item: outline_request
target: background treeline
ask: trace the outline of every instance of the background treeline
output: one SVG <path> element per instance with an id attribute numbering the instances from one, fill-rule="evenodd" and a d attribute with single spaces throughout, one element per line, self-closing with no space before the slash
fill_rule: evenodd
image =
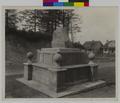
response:
<path id="1" fill-rule="evenodd" d="M 80 21 L 80 19 L 78 15 L 74 13 L 74 10 L 69 10 L 71 9 L 65 10 L 40 10 L 36 9 L 32 10 L 22 10 L 10 9 L 6 9 L 5 14 L 5 18 L 6 24 L 5 22 L 6 35 L 12 34 L 18 36 L 32 40 L 32 39 L 36 41 L 38 39 L 49 39 L 51 40 L 54 29 L 55 31 L 57 27 L 62 26 L 67 28 L 68 33 L 70 33 L 72 38 L 73 38 L 73 34 L 76 32 L 80 32 L 80 26 L 78 25 L 78 21 Z M 76 23 L 74 22 L 77 21 Z"/>

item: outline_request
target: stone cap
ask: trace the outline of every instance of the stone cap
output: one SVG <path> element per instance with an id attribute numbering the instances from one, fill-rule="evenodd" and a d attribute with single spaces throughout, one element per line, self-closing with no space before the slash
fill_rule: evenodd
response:
<path id="1" fill-rule="evenodd" d="M 74 69 L 72 68 L 77 69 L 83 69 L 83 67 L 89 67 L 91 66 L 88 64 L 82 64 L 76 65 L 62 66 L 52 66 L 44 64 L 36 63 L 31 64 L 34 66 L 43 68 L 48 70 L 57 72 L 61 71 L 65 71 L 69 69 Z M 96 64 L 96 66 L 97 66 L 97 65 Z M 86 68 L 84 68 L 84 69 L 85 69 Z"/>
<path id="2" fill-rule="evenodd" d="M 80 49 L 74 48 L 43 48 L 39 51 L 42 53 L 43 52 L 44 53 L 48 53 L 46 52 L 50 53 L 54 53 L 58 52 L 62 53 L 62 52 L 66 53 L 73 52 L 81 52 Z"/>

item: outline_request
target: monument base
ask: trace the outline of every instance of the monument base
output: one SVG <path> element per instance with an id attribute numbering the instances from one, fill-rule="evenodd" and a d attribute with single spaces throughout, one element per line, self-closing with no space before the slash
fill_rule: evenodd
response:
<path id="1" fill-rule="evenodd" d="M 97 69 L 98 65 L 94 63 L 89 63 L 89 61 L 88 57 L 86 53 L 82 52 L 78 49 L 72 48 L 44 48 L 40 50 L 38 50 L 37 57 L 37 62 L 35 63 L 30 62 L 26 63 L 24 63 L 24 78 L 20 79 L 17 79 L 21 82 L 49 96 L 54 97 L 60 97 L 74 93 L 85 90 L 100 86 L 106 83 L 104 82 L 106 81 L 97 80 Z"/>
<path id="2" fill-rule="evenodd" d="M 20 82 L 23 83 L 28 86 L 45 94 L 51 97 L 58 98 L 56 97 L 61 97 L 72 94 L 82 91 L 84 91 L 97 88 L 103 86 L 105 86 L 106 82 L 101 80 L 100 80 L 93 82 L 87 82 L 80 84 L 82 83 L 75 85 L 71 86 L 71 87 L 66 89 L 66 90 L 59 92 L 58 93 L 53 91 L 49 89 L 46 89 L 45 85 L 43 85 L 38 82 L 31 80 L 29 81 L 24 79 L 24 78 L 23 78 L 16 79 Z"/>

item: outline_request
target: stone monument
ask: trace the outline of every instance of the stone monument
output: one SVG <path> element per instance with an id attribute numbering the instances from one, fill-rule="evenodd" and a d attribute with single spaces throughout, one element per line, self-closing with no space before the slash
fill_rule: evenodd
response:
<path id="1" fill-rule="evenodd" d="M 82 52 L 78 49 L 74 48 L 66 48 L 66 42 L 69 40 L 67 32 L 65 28 L 63 28 L 61 27 L 56 29 L 53 34 L 52 47 L 53 48 L 42 48 L 41 50 L 37 50 L 37 61 L 36 63 L 32 63 L 32 59 L 33 55 L 30 51 L 27 55 L 28 61 L 27 63 L 24 63 L 24 76 L 23 78 L 19 78 L 18 80 L 23 83 L 51 97 L 60 97 L 71 94 L 88 89 L 89 89 L 105 84 L 105 81 L 99 80 L 97 80 L 97 69 L 98 65 L 93 62 L 92 60 L 94 57 L 94 55 L 92 53 L 88 56 L 86 53 Z"/>

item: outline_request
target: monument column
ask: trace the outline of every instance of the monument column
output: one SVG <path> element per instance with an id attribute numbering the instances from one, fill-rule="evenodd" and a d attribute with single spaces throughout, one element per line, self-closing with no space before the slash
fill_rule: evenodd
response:
<path id="1" fill-rule="evenodd" d="M 52 48 L 66 48 L 66 44 L 69 39 L 67 29 L 62 27 L 60 27 L 55 30 L 57 31 L 54 31 L 53 35 L 52 44 Z"/>

